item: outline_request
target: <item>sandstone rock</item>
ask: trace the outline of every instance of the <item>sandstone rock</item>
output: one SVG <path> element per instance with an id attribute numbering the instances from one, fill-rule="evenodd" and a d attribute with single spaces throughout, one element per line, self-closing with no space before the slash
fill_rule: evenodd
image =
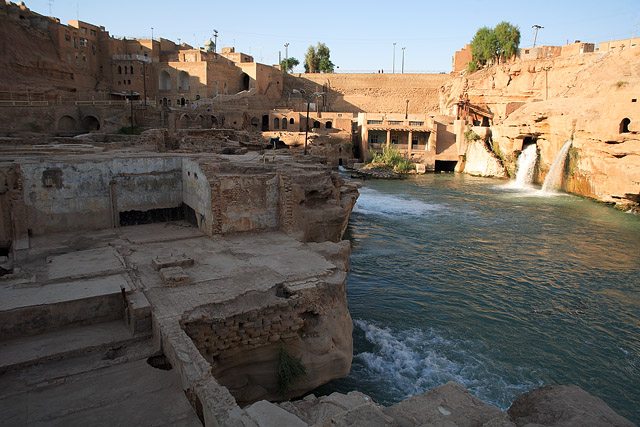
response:
<path id="1" fill-rule="evenodd" d="M 473 175 L 496 177 L 506 177 L 507 175 L 504 167 L 491 151 L 490 153 L 483 141 L 470 141 L 466 153 L 466 160 L 464 168 L 464 172 Z"/>
<path id="2" fill-rule="evenodd" d="M 450 382 L 430 390 L 423 394 L 412 397 L 383 410 L 385 414 L 395 419 L 398 426 L 434 425 L 441 426 L 506 426 L 513 426 L 506 414 L 498 409 L 483 402 L 469 393 L 465 388 L 455 382 Z"/>
<path id="3" fill-rule="evenodd" d="M 566 386 L 546 386 L 533 390 L 518 397 L 509 408 L 508 413 L 517 426 L 557 426 L 630 427 L 634 424 L 613 411 L 605 402 L 574 385 Z"/>

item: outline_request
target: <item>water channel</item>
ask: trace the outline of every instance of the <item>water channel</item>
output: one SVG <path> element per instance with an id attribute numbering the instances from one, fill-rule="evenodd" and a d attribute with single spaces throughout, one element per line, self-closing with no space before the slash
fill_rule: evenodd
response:
<path id="1" fill-rule="evenodd" d="M 632 422 L 640 423 L 640 216 L 619 211 L 596 202 L 565 194 L 543 194 L 536 188 L 512 186 L 503 181 L 456 174 L 432 174 L 400 181 L 366 181 L 350 221 L 347 237 L 352 243 L 351 269 L 347 281 L 347 292 L 354 325 L 354 357 L 351 374 L 316 391 L 320 393 L 357 390 L 367 393 L 380 403 L 389 405 L 449 381 L 457 381 L 482 400 L 506 410 L 517 395 L 545 384 L 575 384 L 599 397 Z"/>

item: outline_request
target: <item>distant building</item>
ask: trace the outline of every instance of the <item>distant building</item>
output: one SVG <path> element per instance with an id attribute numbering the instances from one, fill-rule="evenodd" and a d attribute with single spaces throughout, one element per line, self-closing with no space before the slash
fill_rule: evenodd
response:
<path id="1" fill-rule="evenodd" d="M 465 47 L 455 52 L 452 61 L 452 72 L 458 72 L 462 71 L 466 69 L 468 63 L 472 61 L 472 52 L 470 44 L 466 44 Z"/>
<path id="2" fill-rule="evenodd" d="M 519 49 L 519 55 L 520 59 L 525 60 L 530 60 L 543 59 L 551 57 L 556 57 L 561 55 L 562 51 L 562 46 L 536 46 L 538 47 L 527 48 L 523 48 Z"/>
<path id="3" fill-rule="evenodd" d="M 578 40 L 573 43 L 574 44 L 569 44 L 562 46 L 561 53 L 562 56 L 570 56 L 582 54 L 587 53 L 591 53 L 595 51 L 595 43 L 584 43 Z"/>
<path id="4" fill-rule="evenodd" d="M 622 40 L 611 41 L 607 42 L 603 42 L 599 44 L 599 52 L 618 52 L 622 51 L 626 49 L 632 49 L 636 48 L 640 46 L 640 38 L 636 37 Z"/>

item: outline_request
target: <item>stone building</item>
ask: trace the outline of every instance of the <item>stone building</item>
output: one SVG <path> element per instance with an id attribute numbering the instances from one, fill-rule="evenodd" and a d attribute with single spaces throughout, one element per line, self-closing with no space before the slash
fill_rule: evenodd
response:
<path id="1" fill-rule="evenodd" d="M 603 42 L 599 44 L 599 52 L 618 52 L 622 51 L 626 49 L 632 49 L 637 48 L 640 44 L 640 37 L 632 38 L 607 42 Z"/>

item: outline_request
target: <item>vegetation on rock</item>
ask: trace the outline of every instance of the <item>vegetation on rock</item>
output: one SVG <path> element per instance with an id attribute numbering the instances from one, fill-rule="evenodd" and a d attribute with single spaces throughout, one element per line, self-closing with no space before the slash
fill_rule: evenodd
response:
<path id="1" fill-rule="evenodd" d="M 279 353 L 278 380 L 279 391 L 282 395 L 285 398 L 295 380 L 306 375 L 306 368 L 302 363 L 300 357 L 296 357 L 292 355 L 286 350 L 285 346 L 281 342 Z"/>
<path id="2" fill-rule="evenodd" d="M 415 165 L 408 159 L 402 156 L 398 150 L 390 146 L 384 146 L 381 154 L 372 150 L 370 152 L 372 159 L 367 167 L 372 168 L 387 168 L 392 169 L 397 173 L 409 173 L 415 169 Z"/>

